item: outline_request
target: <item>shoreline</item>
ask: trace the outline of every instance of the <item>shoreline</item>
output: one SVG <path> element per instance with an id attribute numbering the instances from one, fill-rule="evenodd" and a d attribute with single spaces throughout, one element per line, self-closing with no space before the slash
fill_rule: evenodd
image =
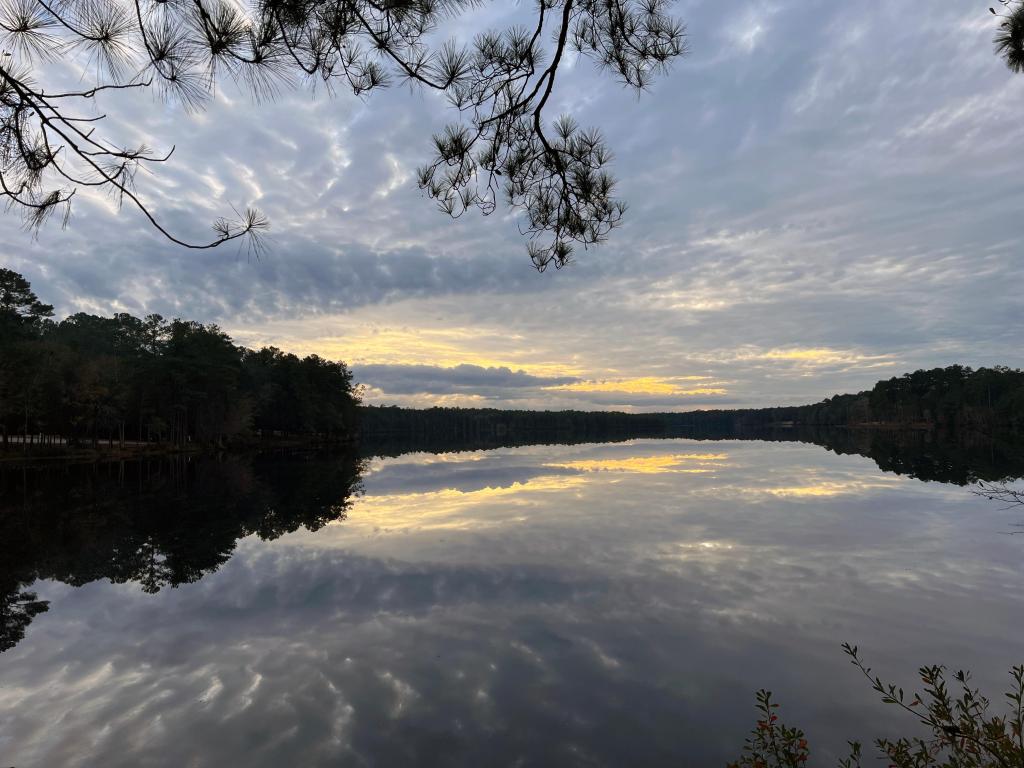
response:
<path id="1" fill-rule="evenodd" d="M 66 463 L 99 463 L 180 456 L 189 457 L 244 454 L 283 450 L 312 451 L 337 449 L 350 450 L 363 446 L 379 448 L 381 444 L 394 443 L 409 448 L 422 443 L 423 450 L 436 452 L 438 446 L 452 441 L 441 436 L 436 440 L 421 430 L 372 430 L 346 439 L 332 440 L 298 437 L 257 437 L 224 445 L 198 444 L 180 445 L 130 442 L 120 445 L 74 446 L 16 442 L 0 445 L 0 466 Z M 869 422 L 853 424 L 816 424 L 784 421 L 748 427 L 725 429 L 710 429 L 696 425 L 669 428 L 659 435 L 642 429 L 633 434 L 628 430 L 617 430 L 601 436 L 590 434 L 559 434 L 546 430 L 529 430 L 528 434 L 480 435 L 465 442 L 484 444 L 494 443 L 494 447 L 556 443 L 609 442 L 637 439 L 674 439 L 691 437 L 695 439 L 755 439 L 758 434 L 770 434 L 776 431 L 798 433 L 804 430 L 821 430 L 843 433 L 937 434 L 944 438 L 965 437 L 996 439 L 1001 438 L 1024 445 L 1024 435 L 1015 432 L 995 433 L 979 430 L 951 430 L 939 424 L 916 422 L 911 423 Z"/>
<path id="2" fill-rule="evenodd" d="M 79 446 L 71 448 L 67 446 L 31 445 L 25 451 L 20 443 L 9 444 L 6 448 L 0 445 L 0 465 L 44 463 L 94 463 L 135 460 L 145 458 L 161 458 L 175 456 L 206 456 L 222 454 L 236 455 L 271 450 L 320 450 L 336 448 L 353 448 L 359 444 L 357 439 L 325 441 L 321 440 L 278 438 L 259 438 L 224 446 L 197 444 L 183 446 L 155 443 L 138 443 L 108 446 Z"/>

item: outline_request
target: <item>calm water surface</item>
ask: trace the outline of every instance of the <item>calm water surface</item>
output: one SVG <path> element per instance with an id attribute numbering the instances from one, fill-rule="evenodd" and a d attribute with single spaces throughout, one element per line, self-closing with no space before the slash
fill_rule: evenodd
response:
<path id="1" fill-rule="evenodd" d="M 545 446 L 371 460 L 362 467 L 338 458 L 286 458 L 92 470 L 58 481 L 52 473 L 6 479 L 3 586 L 8 592 L 6 650 L 0 654 L 0 764 L 19 768 L 73 766 L 648 766 L 722 765 L 737 755 L 754 718 L 753 691 L 767 686 L 809 734 L 816 760 L 827 765 L 846 740 L 892 734 L 895 721 L 840 652 L 841 641 L 857 643 L 877 671 L 908 687 L 919 664 L 936 662 L 974 669 L 977 682 L 997 695 L 1010 665 L 1024 660 L 1024 536 L 1007 535 L 1024 522 L 1024 509 L 1002 509 L 961 487 L 885 473 L 864 456 L 840 456 L 803 444 L 671 440 L 576 446 Z M 49 608 L 18 624 L 30 591 Z"/>

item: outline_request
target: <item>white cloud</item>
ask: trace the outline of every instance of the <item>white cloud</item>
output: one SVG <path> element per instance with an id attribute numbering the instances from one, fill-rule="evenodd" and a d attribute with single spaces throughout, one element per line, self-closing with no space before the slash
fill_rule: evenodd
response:
<path id="1" fill-rule="evenodd" d="M 991 53 L 989 14 L 942 3 L 924 17 L 910 0 L 725 4 L 707 1 L 683 6 L 695 53 L 639 100 L 582 61 L 560 73 L 556 103 L 573 109 L 581 124 L 602 127 L 615 154 L 622 195 L 631 205 L 626 226 L 563 272 L 538 275 L 529 269 L 514 217 L 505 207 L 489 219 L 471 214 L 450 222 L 415 186 L 411 170 L 428 158 L 431 134 L 453 117 L 436 97 L 396 88 L 365 99 L 289 93 L 273 105 L 257 105 L 229 88 L 197 117 L 123 93 L 99 100 L 118 139 L 177 149 L 171 162 L 140 182 L 142 196 L 174 231 L 198 240 L 229 206 L 260 205 L 272 221 L 272 253 L 256 262 L 228 248 L 205 254 L 182 252 L 162 240 L 130 208 L 117 213 L 106 199 L 83 196 L 67 232 L 51 227 L 34 242 L 11 215 L 0 219 L 0 262 L 26 273 L 42 296 L 64 312 L 153 311 L 219 322 L 243 341 L 343 357 L 358 365 L 506 368 L 533 376 L 605 381 L 702 376 L 728 382 L 726 398 L 738 404 L 809 401 L 907 369 L 952 363 L 1017 365 L 1024 274 L 1020 143 L 1024 136 L 1024 77 L 1013 77 Z M 382 399 L 539 407 L 688 407 L 694 399 L 662 393 L 561 391 L 485 385 L 417 395 L 367 380 Z M 491 27 L 529 8 L 490 4 L 475 13 Z M 824 349 L 812 365 L 782 352 Z M 472 28 L 462 23 L 450 31 L 463 37 Z"/>

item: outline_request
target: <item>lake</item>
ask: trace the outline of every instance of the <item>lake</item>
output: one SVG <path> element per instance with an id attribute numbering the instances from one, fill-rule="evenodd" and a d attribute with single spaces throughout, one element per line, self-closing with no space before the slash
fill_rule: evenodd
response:
<path id="1" fill-rule="evenodd" d="M 768 687 L 783 705 L 783 718 L 807 730 L 815 764 L 830 765 L 847 741 L 912 731 L 912 724 L 881 703 L 841 652 L 841 642 L 854 642 L 879 674 L 910 689 L 925 662 L 968 668 L 998 705 L 1010 665 L 1024 661 L 1024 534 L 1024 510 L 986 502 L 967 487 L 883 471 L 873 459 L 794 442 L 675 439 L 525 447 L 367 459 L 322 455 L 265 455 L 252 458 L 172 460 L 0 472 L 0 598 L 4 622 L 0 658 L 0 764 L 21 767 L 96 766 L 721 766 L 738 755 L 755 718 L 754 692 Z"/>

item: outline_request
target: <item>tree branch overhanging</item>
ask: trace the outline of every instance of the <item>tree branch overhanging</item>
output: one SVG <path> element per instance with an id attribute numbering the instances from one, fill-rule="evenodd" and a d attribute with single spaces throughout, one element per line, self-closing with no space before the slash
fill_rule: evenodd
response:
<path id="1" fill-rule="evenodd" d="M 252 0 L 250 5 L 221 0 L 0 0 L 0 196 L 23 213 L 27 225 L 35 230 L 55 211 L 63 207 L 65 221 L 76 188 L 103 188 L 137 208 L 159 232 L 177 245 L 207 249 L 240 238 L 257 247 L 267 220 L 255 210 L 214 224 L 215 238 L 203 243 L 186 242 L 164 227 L 133 186 L 138 167 L 165 162 L 170 155 L 115 145 L 96 134 L 105 115 L 91 112 L 93 98 L 106 91 L 154 88 L 190 109 L 200 109 L 222 76 L 244 83 L 257 98 L 274 97 L 282 87 L 305 81 L 364 95 L 397 79 L 444 95 L 459 118 L 434 139 L 434 158 L 417 174 L 420 187 L 451 217 L 475 207 L 486 215 L 496 209 L 499 196 L 522 214 L 521 231 L 529 237 L 529 253 L 537 269 L 569 263 L 574 246 L 600 244 L 620 222 L 626 206 L 614 197 L 615 182 L 607 170 L 612 156 L 597 130 L 582 130 L 569 116 L 550 121 L 545 115 L 566 50 L 572 50 L 612 73 L 624 84 L 639 91 L 685 51 L 685 28 L 668 14 L 671 0 L 536 0 L 534 25 L 480 33 L 468 46 L 434 41 L 443 20 L 470 10 L 479 0 Z M 48 91 L 34 82 L 49 71 L 46 63 L 69 51 L 87 58 L 97 80 L 78 91 Z"/>

